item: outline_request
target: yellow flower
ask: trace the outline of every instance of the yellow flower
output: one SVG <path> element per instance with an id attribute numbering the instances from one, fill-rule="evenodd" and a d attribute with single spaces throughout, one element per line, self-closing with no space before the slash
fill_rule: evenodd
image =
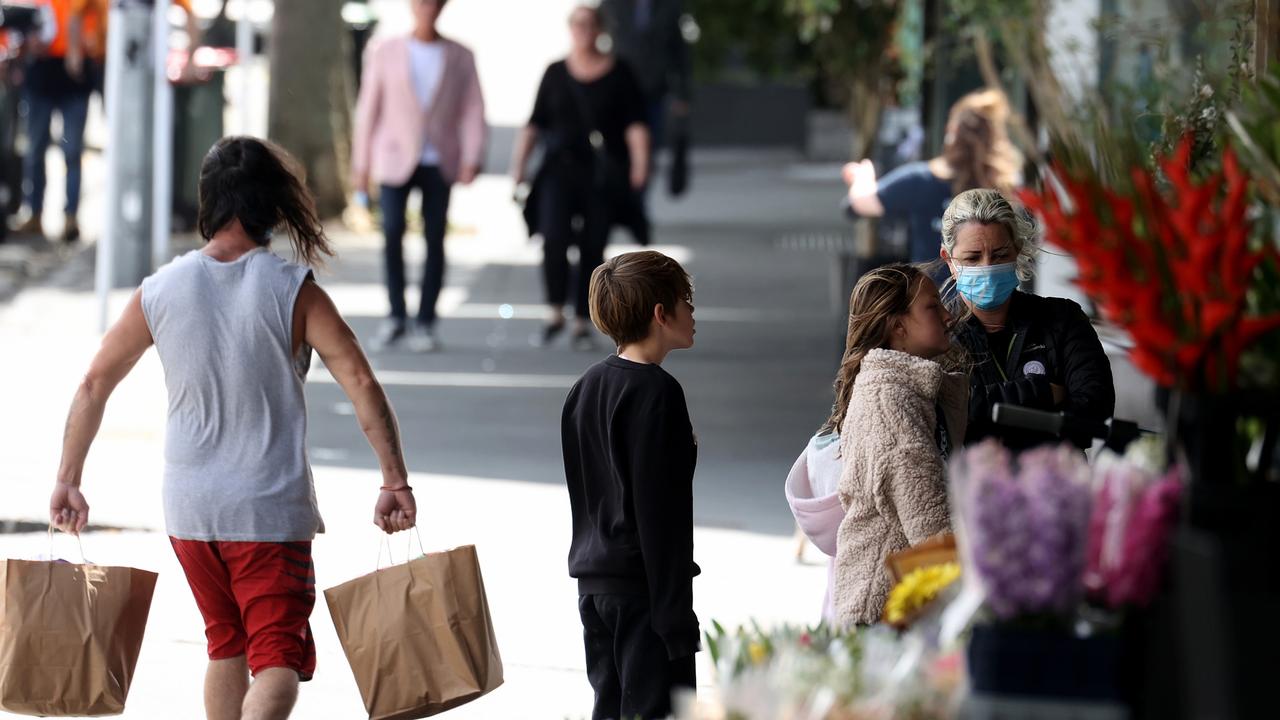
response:
<path id="1" fill-rule="evenodd" d="M 748 654 L 752 664 L 759 665 L 765 660 L 767 655 L 765 646 L 758 642 L 751 642 L 748 646 Z"/>
<path id="2" fill-rule="evenodd" d="M 911 614 L 931 601 L 944 589 L 960 577 L 961 571 L 959 564 L 954 562 L 918 568 L 908 573 L 892 590 L 886 603 L 886 619 L 892 624 L 902 623 Z"/>

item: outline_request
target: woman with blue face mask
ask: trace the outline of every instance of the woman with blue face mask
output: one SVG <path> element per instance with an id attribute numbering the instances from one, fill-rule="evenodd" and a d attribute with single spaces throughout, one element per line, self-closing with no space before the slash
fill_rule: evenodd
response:
<path id="1" fill-rule="evenodd" d="M 997 190 L 977 189 L 957 194 L 943 215 L 941 257 L 950 271 L 960 311 L 956 329 L 957 341 L 968 353 L 971 367 L 969 421 L 965 439 L 967 445 L 997 433 L 991 419 L 991 407 L 997 402 L 1044 410 L 1061 410 L 1087 419 L 1106 420 L 1114 413 L 1115 395 L 1110 361 L 1088 317 L 1076 303 L 1067 299 L 1042 297 L 1017 290 L 1020 281 L 1030 279 L 1036 229 L 1030 217 L 1020 212 Z M 1055 439 L 1044 435 L 1000 430 L 1006 445 L 1019 449 Z M 1090 438 L 1070 438 L 1083 448 L 1089 446 Z"/>

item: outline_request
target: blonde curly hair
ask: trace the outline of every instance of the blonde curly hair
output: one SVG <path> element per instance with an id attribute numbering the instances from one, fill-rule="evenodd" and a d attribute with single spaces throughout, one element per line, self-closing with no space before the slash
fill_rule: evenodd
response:
<path id="1" fill-rule="evenodd" d="M 959 228 L 967 223 L 973 222 L 986 225 L 997 224 L 1005 227 L 1017 252 L 1017 275 L 1021 281 L 1029 281 L 1034 275 L 1035 258 L 1038 253 L 1038 227 L 1032 216 L 1022 206 L 1017 206 L 1000 192 L 992 189 L 972 189 L 955 196 L 944 213 L 942 221 L 942 247 L 949 256 L 953 256 Z"/>

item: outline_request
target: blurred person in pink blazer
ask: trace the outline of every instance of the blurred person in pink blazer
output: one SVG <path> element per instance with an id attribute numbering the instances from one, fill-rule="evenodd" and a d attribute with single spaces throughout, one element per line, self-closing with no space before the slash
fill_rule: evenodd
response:
<path id="1" fill-rule="evenodd" d="M 436 29 L 437 18 L 448 0 L 410 0 L 416 22 L 412 34 L 375 39 L 366 51 L 356 112 L 352 163 L 353 185 L 359 197 L 366 198 L 370 183 L 377 183 L 385 238 L 385 274 L 391 313 L 373 341 L 374 348 L 384 348 L 405 340 L 412 351 L 425 352 L 438 350 L 436 303 L 443 284 L 445 269 L 444 241 L 451 186 L 455 181 L 467 185 L 480 173 L 487 132 L 482 94 L 472 52 L 461 44 L 441 36 Z M 427 247 L 419 309 L 413 323 L 409 322 L 404 296 L 406 278 L 402 244 L 410 192 L 416 188 L 421 192 L 424 231 Z"/>

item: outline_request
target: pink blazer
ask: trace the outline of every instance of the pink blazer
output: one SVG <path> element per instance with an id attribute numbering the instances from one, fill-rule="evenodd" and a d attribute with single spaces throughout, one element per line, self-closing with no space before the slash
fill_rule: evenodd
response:
<path id="1" fill-rule="evenodd" d="M 394 36 L 373 41 L 365 52 L 362 81 L 356 109 L 352 156 L 352 173 L 357 178 L 367 175 L 371 183 L 398 186 L 408 182 L 417 166 L 427 139 L 439 151 L 441 172 L 447 182 L 454 182 L 462 167 L 482 166 L 487 130 L 484 117 L 484 106 L 473 54 L 461 44 L 444 38 L 444 70 L 434 99 L 427 111 L 421 109 L 412 81 L 408 36 Z"/>

